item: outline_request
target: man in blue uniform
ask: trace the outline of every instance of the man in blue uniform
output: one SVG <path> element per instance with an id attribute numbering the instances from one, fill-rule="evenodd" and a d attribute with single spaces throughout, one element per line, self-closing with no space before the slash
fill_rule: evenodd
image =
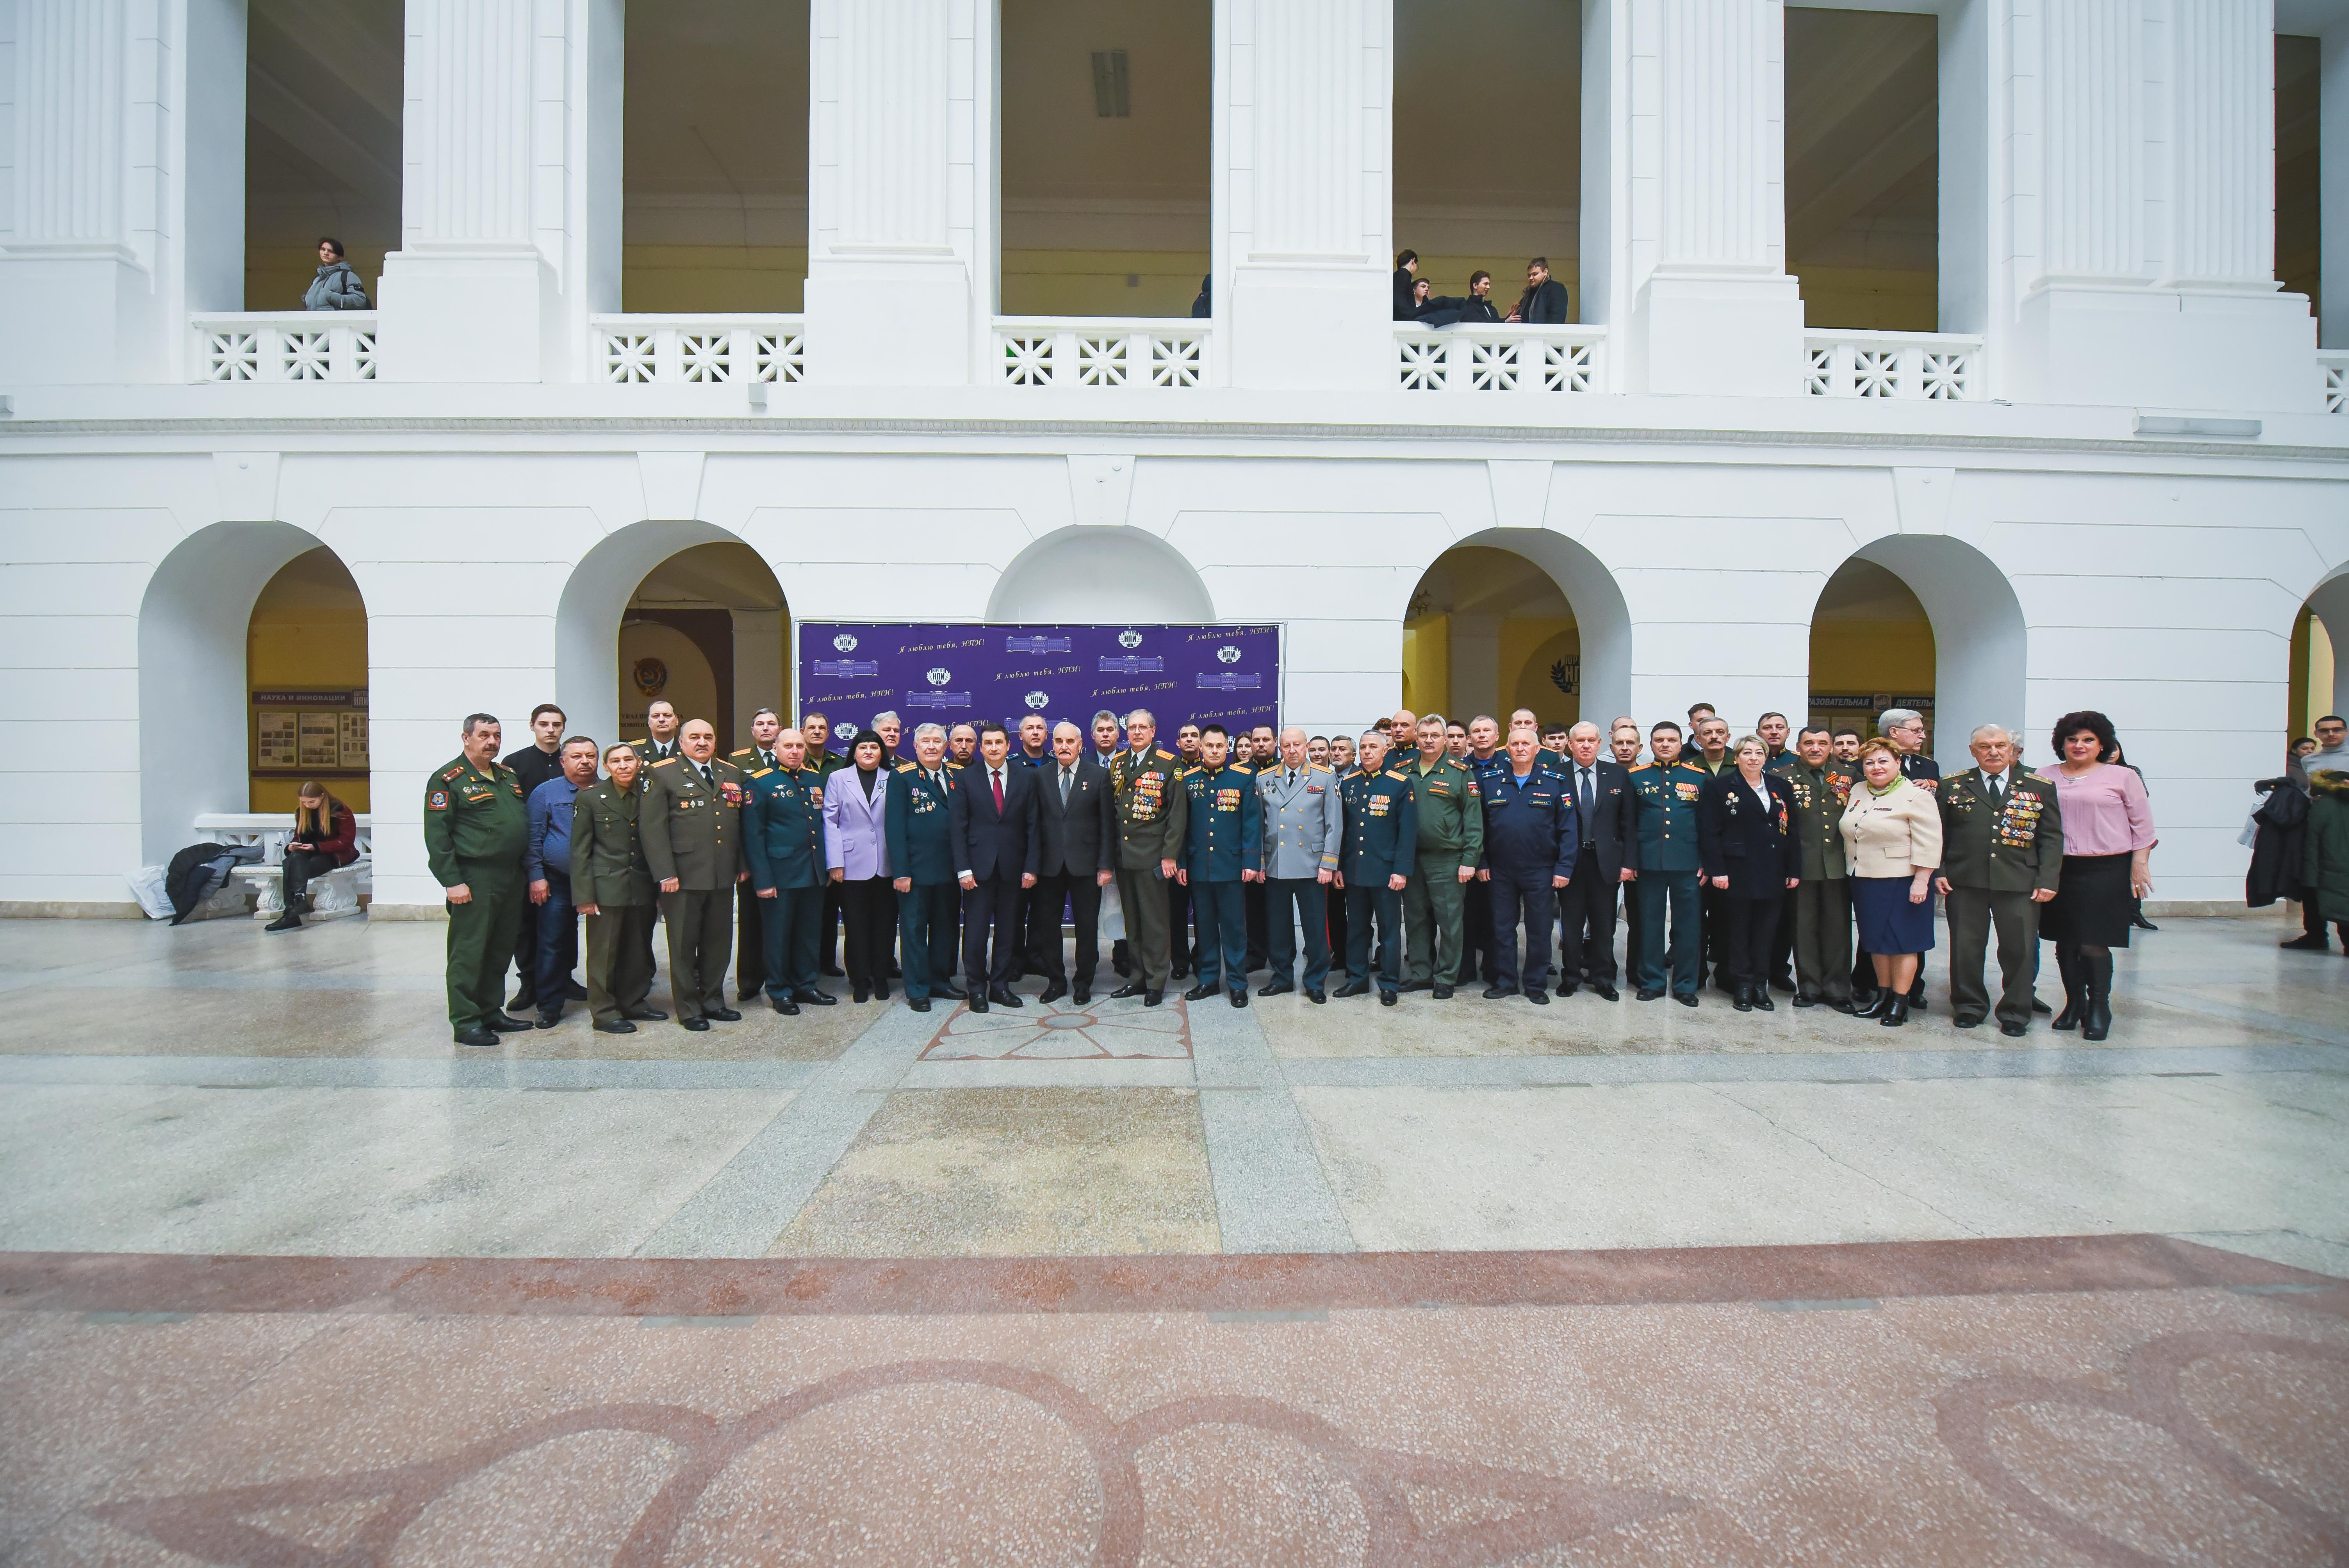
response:
<path id="1" fill-rule="evenodd" d="M 899 910 L 901 965 L 909 1008 L 927 1013 L 933 993 L 959 1000 L 966 995 L 952 983 L 960 926 L 958 888 L 949 840 L 951 791 L 957 787 L 957 774 L 947 767 L 947 734 L 942 726 L 927 722 L 916 728 L 915 757 L 891 785 L 885 817 L 887 855 Z"/>
<path id="2" fill-rule="evenodd" d="M 1699 915 L 1699 801 L 1708 775 L 1701 769 L 1680 762 L 1681 727 L 1668 719 L 1655 726 L 1649 739 L 1652 760 L 1630 772 L 1637 855 L 1634 888 L 1641 934 L 1638 999 L 1650 1002 L 1665 995 L 1667 964 L 1674 1001 L 1696 1007 L 1700 978 Z"/>
<path id="3" fill-rule="evenodd" d="M 747 780 L 748 799 L 741 811 L 744 844 L 754 894 L 761 905 L 761 931 L 767 994 L 776 1013 L 796 1016 L 802 1004 L 830 1006 L 836 1000 L 818 985 L 819 941 L 826 870 L 823 810 L 823 776 L 805 764 L 806 746 L 803 731 L 786 729 L 776 732 L 771 748 L 777 766 L 752 769 Z"/>
<path id="4" fill-rule="evenodd" d="M 1376 729 L 1364 732 L 1359 739 L 1360 769 L 1341 782 L 1345 830 L 1340 880 L 1347 903 L 1347 985 L 1336 993 L 1341 998 L 1368 994 L 1372 919 L 1376 919 L 1381 953 L 1379 978 L 1381 1006 L 1396 1005 L 1404 946 L 1401 918 L 1402 892 L 1416 862 L 1417 827 L 1411 780 L 1403 772 L 1384 768 L 1389 741 Z"/>
<path id="5" fill-rule="evenodd" d="M 1209 723 L 1201 732 L 1201 763 L 1179 776 L 1187 804 L 1185 852 L 1177 880 L 1189 889 L 1199 937 L 1197 983 L 1185 994 L 1185 1001 L 1202 1000 L 1213 995 L 1221 982 L 1234 1008 L 1247 1006 L 1244 885 L 1261 879 L 1262 819 L 1253 769 L 1228 760 L 1229 737 L 1224 727 Z"/>
<path id="6" fill-rule="evenodd" d="M 1535 730 L 1529 726 L 1513 728 L 1506 746 L 1507 764 L 1481 785 L 1485 826 L 1479 880 L 1489 884 L 1497 975 L 1483 994 L 1488 999 L 1500 999 L 1521 990 L 1530 1003 L 1547 1006 L 1549 957 L 1557 890 L 1568 885 L 1580 844 L 1574 800 L 1564 773 L 1538 759 L 1545 753 Z M 1521 920 L 1524 927 L 1523 967 L 1520 971 L 1517 933 Z"/>

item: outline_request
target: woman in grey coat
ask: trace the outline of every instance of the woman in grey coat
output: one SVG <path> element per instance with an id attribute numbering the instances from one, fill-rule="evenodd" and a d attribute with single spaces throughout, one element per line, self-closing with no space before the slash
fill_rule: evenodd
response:
<path id="1" fill-rule="evenodd" d="M 373 307 L 356 273 L 344 260 L 344 245 L 333 237 L 322 237 L 318 242 L 319 266 L 316 279 L 305 293 L 304 308 L 311 311 L 361 310 Z"/>

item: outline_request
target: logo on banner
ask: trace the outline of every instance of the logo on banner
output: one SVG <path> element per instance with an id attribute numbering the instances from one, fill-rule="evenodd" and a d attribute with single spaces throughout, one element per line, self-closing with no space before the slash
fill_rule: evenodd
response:
<path id="1" fill-rule="evenodd" d="M 1228 692 L 1262 689 L 1262 674 L 1254 672 L 1245 673 L 1219 671 L 1199 673 L 1196 677 L 1197 689 Z"/>
<path id="2" fill-rule="evenodd" d="M 946 667 L 935 666 L 926 671 L 926 679 L 933 687 L 942 687 L 947 684 L 951 678 L 950 673 Z"/>
<path id="3" fill-rule="evenodd" d="M 1216 649 L 1216 659 L 1226 665 L 1235 665 L 1239 662 L 1242 656 L 1241 650 L 1236 645 L 1226 645 Z"/>
<path id="4" fill-rule="evenodd" d="M 858 640 L 853 634 L 843 633 L 836 635 L 833 640 L 833 645 L 836 650 L 843 653 L 854 651 L 858 645 Z"/>
<path id="5" fill-rule="evenodd" d="M 853 742 L 860 731 L 859 727 L 853 722 L 844 721 L 833 727 L 833 733 L 843 742 Z"/>
<path id="6" fill-rule="evenodd" d="M 1069 653 L 1073 649 L 1072 638 L 1040 635 L 1019 636 L 1014 635 L 1006 637 L 1005 653 L 1015 655 L 1040 655 Z"/>
<path id="7" fill-rule="evenodd" d="M 1099 674 L 1133 675 L 1164 673 L 1164 657 L 1136 655 L 1105 656 L 1098 658 Z"/>
<path id="8" fill-rule="evenodd" d="M 874 676 L 881 673 L 879 661 L 841 660 L 818 660 L 813 661 L 813 671 L 818 677 L 855 679 Z"/>
<path id="9" fill-rule="evenodd" d="M 1046 708 L 1050 700 L 1048 694 L 1041 690 L 1031 690 L 1026 694 L 1023 699 L 1026 707 L 1031 710 L 1040 712 Z"/>
<path id="10" fill-rule="evenodd" d="M 1128 628 L 1120 634 L 1117 640 L 1121 646 L 1130 649 L 1139 646 L 1143 640 L 1143 635 L 1138 630 Z"/>

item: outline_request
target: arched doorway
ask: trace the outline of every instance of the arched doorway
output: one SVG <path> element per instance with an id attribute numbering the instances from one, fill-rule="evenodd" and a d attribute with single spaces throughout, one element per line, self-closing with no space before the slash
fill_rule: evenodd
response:
<path id="1" fill-rule="evenodd" d="M 997 624 L 1105 624 L 1118 622 L 1159 624 L 1208 624 L 1216 619 L 1214 603 L 1197 572 L 1179 552 L 1154 534 L 1133 527 L 1081 525 L 1057 530 L 1029 545 L 1007 566 L 989 598 L 986 619 Z"/>
<path id="2" fill-rule="evenodd" d="M 2339 656 L 2341 642 L 2349 638 L 2349 571 L 2321 584 L 2310 596 L 2294 619 L 2290 645 L 2289 708 L 2286 726 L 2287 740 L 2312 735 L 2315 719 L 2325 715 L 2349 712 L 2349 672 Z"/>
<path id="3" fill-rule="evenodd" d="M 790 712 L 789 610 L 773 570 L 749 545 L 709 523 L 649 521 L 625 528 L 599 543 L 573 571 L 557 611 L 557 699 L 575 729 L 605 742 L 642 737 L 647 708 L 656 698 L 672 701 L 683 718 L 707 718 L 717 730 L 721 753 L 748 742 L 750 716 L 762 706 Z"/>
<path id="4" fill-rule="evenodd" d="M 1630 690 L 1629 616 L 1622 596 L 1602 562 L 1573 541 L 1541 531 L 1495 529 L 1457 542 L 1428 566 L 1409 601 L 1403 625 L 1403 707 L 1464 718 L 1485 712 L 1501 718 L 1516 707 L 1531 708 L 1547 726 L 1589 720 L 1602 725 L 1628 709 Z"/>
<path id="5" fill-rule="evenodd" d="M 161 861 L 190 841 L 197 815 L 286 810 L 302 778 L 319 777 L 357 810 L 370 810 L 366 608 L 358 588 L 340 559 L 312 534 L 283 522 L 222 522 L 191 533 L 160 562 L 142 598 L 139 628 L 141 851 L 149 861 Z"/>
<path id="6" fill-rule="evenodd" d="M 1815 607 L 1811 626 L 1809 723 L 1853 726 L 1868 735 L 1885 707 L 1911 707 L 1926 714 L 1936 758 L 1946 768 L 1967 763 L 1969 732 L 1982 723 L 1997 723 L 2021 735 L 2025 729 L 2026 633 L 2019 602 L 2001 569 L 1974 547 L 1947 536 L 1894 534 L 1856 552 L 1830 578 Z M 2053 760 L 2025 752 L 2027 762 Z"/>

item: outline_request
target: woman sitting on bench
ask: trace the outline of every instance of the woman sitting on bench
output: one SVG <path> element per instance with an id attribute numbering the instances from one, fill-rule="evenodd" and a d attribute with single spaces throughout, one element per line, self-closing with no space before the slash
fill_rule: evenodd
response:
<path id="1" fill-rule="evenodd" d="M 301 915 L 311 908 L 308 889 L 311 880 L 357 859 L 356 818 L 347 806 L 331 796 L 321 783 L 305 780 L 298 791 L 294 831 L 285 848 L 282 875 L 283 913 L 264 928 L 272 933 L 302 926 Z"/>

